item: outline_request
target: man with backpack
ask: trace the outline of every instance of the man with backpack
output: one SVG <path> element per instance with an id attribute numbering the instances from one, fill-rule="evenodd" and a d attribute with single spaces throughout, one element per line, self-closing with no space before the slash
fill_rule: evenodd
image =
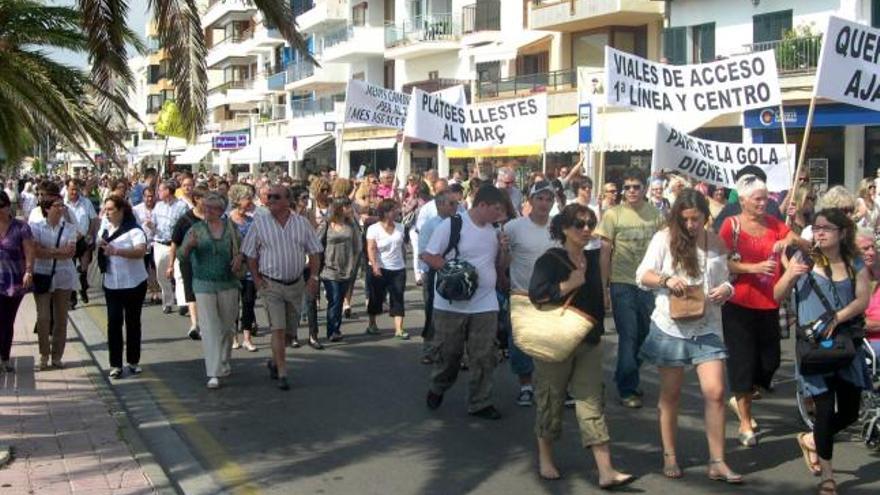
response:
<path id="1" fill-rule="evenodd" d="M 467 344 L 471 374 L 468 392 L 468 414 L 485 419 L 499 419 L 501 415 L 492 403 L 492 376 L 496 362 L 495 339 L 499 307 L 495 291 L 497 270 L 506 270 L 509 260 L 506 236 L 497 234 L 492 224 L 502 219 L 506 214 L 504 195 L 493 185 L 484 185 L 477 191 L 471 208 L 465 213 L 443 221 L 435 230 L 422 256 L 429 267 L 438 273 L 433 305 L 434 345 L 434 368 L 432 372 L 426 402 L 429 409 L 438 409 L 444 394 L 455 382 L 460 369 L 460 362 Z"/>

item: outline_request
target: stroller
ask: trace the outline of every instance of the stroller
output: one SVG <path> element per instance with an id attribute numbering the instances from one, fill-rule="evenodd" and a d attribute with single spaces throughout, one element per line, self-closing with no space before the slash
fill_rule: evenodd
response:
<path id="1" fill-rule="evenodd" d="M 880 375 L 878 375 L 878 357 L 868 340 L 863 340 L 862 345 L 865 351 L 867 367 L 871 375 L 872 390 L 863 392 L 859 419 L 856 424 L 860 426 L 860 440 L 871 450 L 880 450 Z M 812 431 L 814 418 L 813 413 L 812 400 L 804 394 L 803 387 L 798 378 L 796 394 L 798 410 L 803 423 Z M 796 376 L 799 378 L 799 363 L 796 362 L 795 369 Z"/>

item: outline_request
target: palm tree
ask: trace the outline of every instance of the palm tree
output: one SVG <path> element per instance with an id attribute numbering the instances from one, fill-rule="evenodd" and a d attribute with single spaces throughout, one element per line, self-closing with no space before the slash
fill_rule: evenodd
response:
<path id="1" fill-rule="evenodd" d="M 91 96 L 96 96 L 119 113 L 132 113 L 124 99 L 91 82 L 89 76 L 81 70 L 59 63 L 48 56 L 42 48 L 54 48 L 83 52 L 88 48 L 87 40 L 83 32 L 81 14 L 77 9 L 64 7 L 49 7 L 32 0 L 0 0 L 0 144 L 12 162 L 28 154 L 30 143 L 46 132 L 51 132 L 86 156 L 83 144 L 90 140 L 112 155 L 121 142 L 117 134 L 108 131 L 110 117 L 95 107 Z M 134 34 L 126 28 L 122 32 L 123 38 L 141 48 Z"/>
<path id="2" fill-rule="evenodd" d="M 170 61 L 169 71 L 176 88 L 176 102 L 180 110 L 182 122 L 191 140 L 200 132 L 207 114 L 207 78 L 205 41 L 196 0 L 149 0 L 161 46 L 168 52 Z M 133 77 L 127 65 L 127 52 L 125 32 L 129 7 L 127 0 L 78 0 L 84 21 L 84 27 L 88 40 L 93 82 L 100 90 L 99 103 L 106 111 L 114 107 L 113 99 L 125 98 L 125 88 L 132 85 Z M 310 58 L 305 41 L 296 29 L 293 10 L 289 0 L 244 0 L 260 9 L 267 23 L 275 26 L 292 47 Z"/>

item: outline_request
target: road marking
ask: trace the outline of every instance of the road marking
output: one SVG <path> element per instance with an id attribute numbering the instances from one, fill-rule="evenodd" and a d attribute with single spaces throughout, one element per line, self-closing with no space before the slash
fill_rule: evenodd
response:
<path id="1" fill-rule="evenodd" d="M 190 444 L 207 464 L 208 468 L 231 493 L 238 495 L 258 495 L 262 493 L 258 486 L 251 482 L 246 470 L 240 465 L 232 460 L 233 458 L 208 430 L 201 425 L 195 415 L 186 408 L 176 395 L 159 377 L 151 373 L 148 367 L 142 375 L 147 379 L 142 381 L 157 400 L 160 406 L 167 414 L 171 423 L 179 427 Z M 98 306 L 84 306 L 90 316 L 97 323 L 99 328 L 107 328 L 107 323 L 105 312 L 101 311 Z"/>

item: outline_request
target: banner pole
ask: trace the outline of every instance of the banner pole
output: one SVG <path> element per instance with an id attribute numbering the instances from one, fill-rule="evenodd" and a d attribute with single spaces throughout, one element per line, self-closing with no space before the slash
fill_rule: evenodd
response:
<path id="1" fill-rule="evenodd" d="M 542 142 L 542 174 L 544 174 L 546 179 L 547 167 L 547 139 L 545 138 Z"/>
<path id="2" fill-rule="evenodd" d="M 816 98 L 815 93 L 811 98 L 808 110 L 807 120 L 805 126 L 804 133 L 799 154 L 798 162 L 795 174 L 792 181 L 792 189 L 796 186 L 798 177 L 801 176 L 805 159 L 807 145 L 808 143 L 813 120 Z"/>
<path id="3" fill-rule="evenodd" d="M 788 206 L 790 202 L 797 197 L 797 192 L 798 184 L 796 180 L 797 175 L 794 175 L 795 179 L 790 187 L 782 204 L 786 205 L 785 212 L 785 223 L 790 226 L 793 221 L 793 217 L 788 214 Z M 784 104 L 781 100 L 779 106 L 779 111 L 783 143 L 785 147 L 785 151 L 786 163 L 790 163 L 791 158 L 788 146 L 787 130 L 784 109 Z M 801 205 L 796 205 L 798 209 Z"/>

